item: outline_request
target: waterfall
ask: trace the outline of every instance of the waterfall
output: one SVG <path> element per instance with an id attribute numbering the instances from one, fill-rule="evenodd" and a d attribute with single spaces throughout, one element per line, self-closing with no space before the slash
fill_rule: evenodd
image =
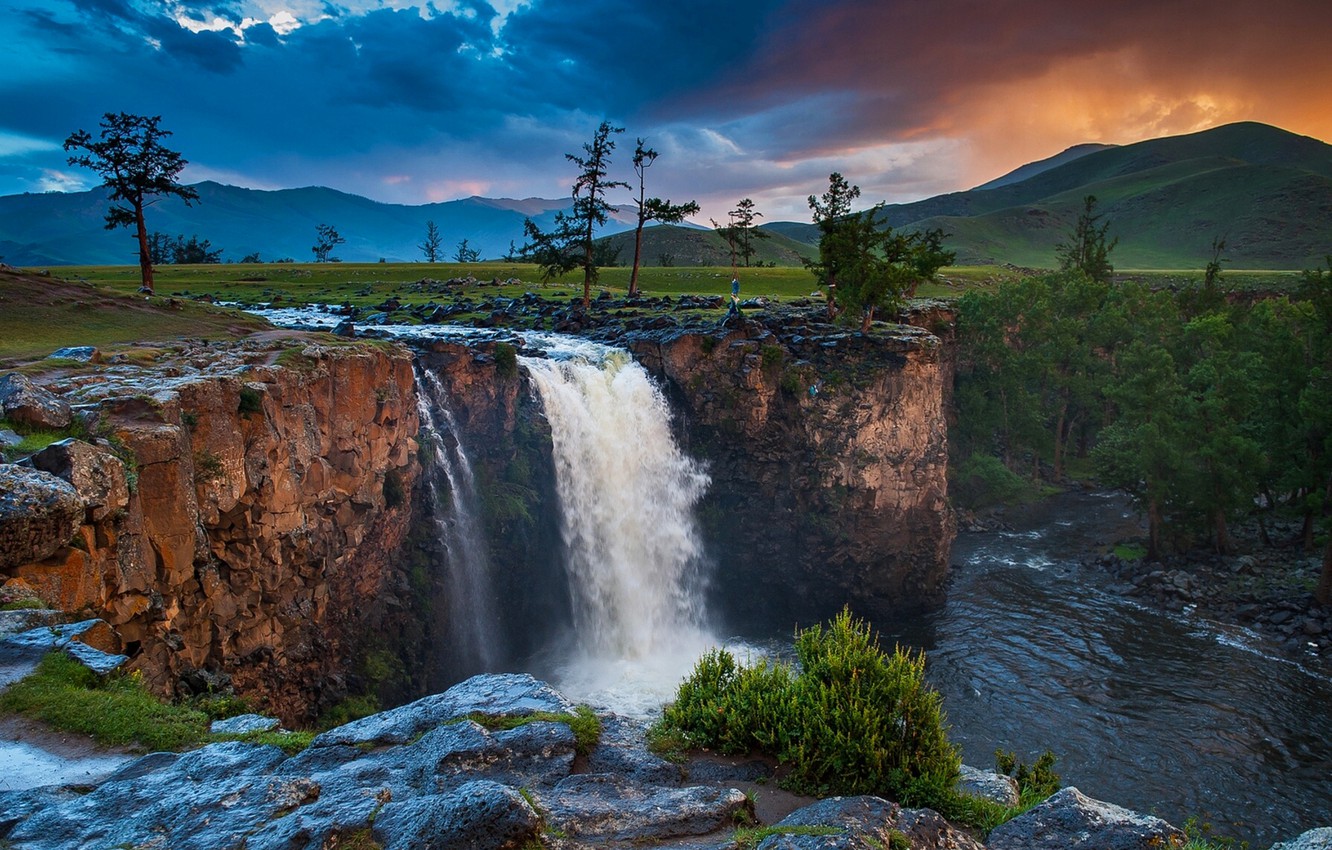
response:
<path id="1" fill-rule="evenodd" d="M 418 402 L 423 438 L 431 444 L 431 469 L 427 479 L 438 534 L 447 551 L 446 592 L 450 656 L 470 672 L 493 670 L 500 640 L 488 550 L 478 511 L 479 504 L 473 474 L 448 402 L 447 392 L 437 376 L 418 367 Z M 447 484 L 447 492 L 442 491 L 441 484 Z"/>
<path id="2" fill-rule="evenodd" d="M 624 351 L 583 344 L 572 357 L 520 358 L 530 375 L 551 429 L 566 565 L 574 601 L 574 628 L 578 656 L 560 678 L 570 691 L 629 688 L 673 687 L 703 649 L 715 642 L 705 633 L 703 551 L 692 509 L 710 482 L 702 467 L 683 453 L 672 437 L 668 404 L 645 370 Z"/>

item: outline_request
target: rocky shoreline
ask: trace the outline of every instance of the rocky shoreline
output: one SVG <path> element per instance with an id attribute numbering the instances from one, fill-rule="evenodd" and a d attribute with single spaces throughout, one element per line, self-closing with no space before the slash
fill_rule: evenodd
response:
<path id="1" fill-rule="evenodd" d="M 700 848 L 913 848 L 917 850 L 1017 850 L 1021 848 L 1150 848 L 1183 845 L 1185 833 L 1160 819 L 1087 798 L 1071 787 L 993 831 L 984 841 L 926 809 L 908 809 L 878 797 L 830 798 L 800 806 L 772 825 L 758 822 L 756 799 L 772 775 L 770 766 L 753 760 L 670 763 L 647 750 L 642 723 L 603 713 L 596 743 L 579 740 L 571 720 L 580 709 L 548 685 L 525 674 L 487 674 L 474 677 L 444 692 L 325 732 L 304 751 L 289 757 L 275 747 L 237 742 L 213 744 L 188 753 L 153 753 L 132 761 L 93 787 L 48 787 L 0 793 L 0 841 L 13 850 L 63 850 L 74 847 L 169 847 L 175 850 L 375 848 L 605 848 L 662 846 Z M 1332 829 L 1321 829 L 1279 849 L 1329 847 Z M 980 782 L 1004 785 L 1004 778 L 991 775 Z"/>

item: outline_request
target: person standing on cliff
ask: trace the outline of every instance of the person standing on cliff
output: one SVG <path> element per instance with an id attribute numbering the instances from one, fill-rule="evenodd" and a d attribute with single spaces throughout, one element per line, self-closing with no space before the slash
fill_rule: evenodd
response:
<path id="1" fill-rule="evenodd" d="M 733 317 L 743 317 L 739 305 L 739 297 L 740 285 L 738 277 L 733 277 L 731 284 L 731 293 L 729 306 L 727 314 L 722 320 L 723 324 Z"/>

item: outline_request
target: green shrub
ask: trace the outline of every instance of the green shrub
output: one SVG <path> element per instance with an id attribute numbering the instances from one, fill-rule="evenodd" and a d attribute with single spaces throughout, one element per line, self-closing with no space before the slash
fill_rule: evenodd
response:
<path id="1" fill-rule="evenodd" d="M 765 663 L 742 669 L 726 650 L 713 650 L 701 660 L 659 722 L 658 737 L 677 729 L 693 745 L 732 754 L 759 748 L 790 767 L 787 786 L 800 793 L 849 795 L 878 794 L 909 802 L 915 787 L 951 787 L 958 774 L 961 756 L 948 740 L 940 696 L 924 682 L 924 655 L 900 649 L 884 654 L 868 625 L 845 610 L 825 629 L 818 626 L 797 632 L 795 645 L 799 668 Z"/>
<path id="2" fill-rule="evenodd" d="M 503 378 L 512 378 L 518 376 L 518 365 L 517 350 L 514 345 L 504 342 L 500 342 L 495 345 L 494 356 L 498 375 Z"/>
<path id="3" fill-rule="evenodd" d="M 241 414 L 257 413 L 262 411 L 262 393 L 254 388 L 247 386 L 242 386 L 239 392 L 238 412 Z"/>
<path id="4" fill-rule="evenodd" d="M 973 509 L 1019 501 L 1026 495 L 1030 488 L 1027 482 L 1011 470 L 998 458 L 987 454 L 975 453 L 956 466 L 952 477 L 951 490 L 956 501 L 959 505 Z"/>

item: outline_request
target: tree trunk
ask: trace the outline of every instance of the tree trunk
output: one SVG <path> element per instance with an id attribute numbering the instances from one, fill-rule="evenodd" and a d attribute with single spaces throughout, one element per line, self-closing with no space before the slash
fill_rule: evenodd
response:
<path id="1" fill-rule="evenodd" d="M 585 252 L 584 279 L 584 287 L 582 305 L 586 312 L 590 307 L 590 294 L 593 276 L 592 253 L 592 246 L 589 239 Z"/>
<path id="2" fill-rule="evenodd" d="M 145 222 L 142 201 L 134 203 L 137 238 L 139 245 L 139 261 L 141 272 L 141 290 L 150 294 L 154 294 L 153 270 Z"/>
<path id="3" fill-rule="evenodd" d="M 1053 475 L 1056 482 L 1060 481 L 1063 477 L 1064 468 L 1064 446 L 1066 439 L 1064 434 L 1066 422 L 1068 404 L 1065 400 L 1061 405 L 1055 428 L 1053 454 Z"/>
<path id="4" fill-rule="evenodd" d="M 640 218 L 635 236 L 634 258 L 628 292 L 628 297 L 633 298 L 637 296 L 638 292 L 638 277 L 640 262 L 642 233 L 643 231 L 644 223 Z"/>
<path id="5" fill-rule="evenodd" d="M 1330 540 L 1324 550 L 1321 577 L 1314 596 L 1322 606 L 1332 606 L 1332 540 Z"/>
<path id="6" fill-rule="evenodd" d="M 1146 559 L 1150 561 L 1159 561 L 1161 553 L 1160 539 L 1162 522 L 1158 503 L 1154 499 L 1149 500 L 1147 513 L 1149 526 L 1148 533 L 1148 548 Z"/>
<path id="7" fill-rule="evenodd" d="M 1217 508 L 1214 513 L 1214 523 L 1216 542 L 1216 550 L 1218 554 L 1227 555 L 1231 553 L 1231 545 L 1228 533 L 1227 523 L 1224 509 Z"/>

